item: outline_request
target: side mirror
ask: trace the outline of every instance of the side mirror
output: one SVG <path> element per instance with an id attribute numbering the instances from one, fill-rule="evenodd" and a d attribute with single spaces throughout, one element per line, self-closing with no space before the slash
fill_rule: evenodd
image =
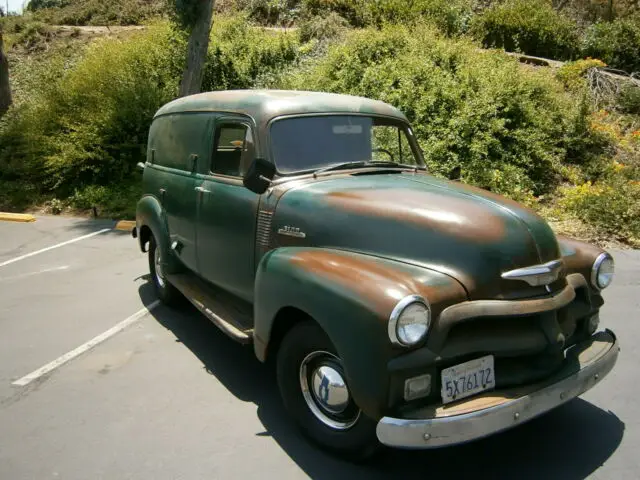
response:
<path id="1" fill-rule="evenodd" d="M 455 166 L 448 174 L 448 178 L 451 180 L 455 181 L 460 180 L 461 176 L 461 167 L 459 166 Z"/>
<path id="2" fill-rule="evenodd" d="M 259 158 L 255 158 L 249 167 L 249 168 L 243 179 L 243 185 L 248 189 L 257 194 L 262 194 L 267 190 L 270 185 L 272 180 L 275 175 L 276 171 L 275 165 L 265 159 Z"/>

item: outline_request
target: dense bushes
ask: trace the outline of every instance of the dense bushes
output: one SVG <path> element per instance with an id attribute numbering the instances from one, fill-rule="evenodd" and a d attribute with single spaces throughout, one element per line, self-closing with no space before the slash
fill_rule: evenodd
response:
<path id="1" fill-rule="evenodd" d="M 286 67 L 298 58 L 298 39 L 296 35 L 291 33 L 279 33 L 252 27 L 243 16 L 228 18 L 220 17 L 215 20 L 213 28 L 208 62 L 205 72 L 203 90 L 212 90 L 236 88 L 247 88 L 262 83 L 262 79 L 267 78 Z"/>
<path id="2" fill-rule="evenodd" d="M 315 39 L 321 41 L 336 38 L 345 33 L 348 26 L 348 21 L 333 11 L 325 15 L 317 15 L 303 21 L 299 25 L 299 37 L 301 42 L 309 42 Z"/>
<path id="3" fill-rule="evenodd" d="M 371 21 L 374 25 L 380 26 L 388 22 L 393 23 L 410 24 L 418 20 L 429 21 L 447 35 L 463 33 L 467 30 L 473 13 L 472 8 L 472 2 L 467 0 L 375 0 L 367 3 L 368 11 Z"/>
<path id="4" fill-rule="evenodd" d="M 142 157 L 150 119 L 157 108 L 175 95 L 177 80 L 181 71 L 182 48 L 168 30 L 155 28 L 146 33 L 133 36 L 128 41 L 112 40 L 100 41 L 91 46 L 82 60 L 69 72 L 58 71 L 61 78 L 33 93 L 33 98 L 11 112 L 0 132 L 0 142 L 3 146 L 0 156 L 0 174 L 5 178 L 27 178 L 48 190 L 54 190 L 68 196 L 74 188 L 85 184 L 118 182 L 129 177 L 137 160 Z"/>
<path id="5" fill-rule="evenodd" d="M 116 199 L 129 194 L 131 182 L 140 186 L 135 164 L 145 158 L 147 134 L 153 114 L 163 104 L 175 98 L 184 60 L 186 39 L 165 25 L 148 28 L 145 32 L 135 33 L 123 40 L 113 38 L 96 40 L 81 59 L 69 68 L 62 62 L 53 60 L 41 66 L 47 69 L 48 81 L 44 82 L 5 116 L 0 124 L 0 183 L 28 184 L 34 201 L 40 193 L 70 199 L 79 207 L 98 199 L 110 203 L 107 212 L 122 211 Z M 206 89 L 251 87 L 259 76 L 295 60 L 297 53 L 296 37 L 247 28 L 243 21 L 220 19 L 212 34 L 212 46 L 206 71 Z"/>
<path id="6" fill-rule="evenodd" d="M 471 42 L 445 40 L 427 26 L 411 28 L 397 27 L 355 32 L 341 45 L 332 48 L 326 59 L 315 68 L 292 79 L 291 84 L 300 88 L 349 93 L 383 100 L 395 105 L 407 114 L 413 124 L 431 171 L 443 174 L 460 165 L 464 180 L 522 200 L 531 200 L 533 192 L 538 194 L 552 190 L 560 179 L 558 166 L 569 154 L 578 155 L 588 126 L 587 114 L 551 75 L 544 72 L 524 72 L 516 61 L 496 52 L 479 53 Z"/>
<path id="7" fill-rule="evenodd" d="M 601 59 L 610 66 L 630 72 L 640 72 L 640 15 L 623 19 L 618 19 L 612 22 L 599 22 L 588 28 L 584 41 L 583 54 L 589 56 Z"/>
<path id="8" fill-rule="evenodd" d="M 487 48 L 503 48 L 508 51 L 515 51 L 537 56 L 556 59 L 573 59 L 579 52 L 579 39 L 577 27 L 573 21 L 561 15 L 553 9 L 550 1 L 544 0 L 510 0 L 504 3 L 498 3 L 488 9 L 481 15 L 475 18 L 472 27 L 474 34 Z"/>
<path id="9" fill-rule="evenodd" d="M 316 19 L 315 24 L 319 24 L 318 18 L 328 19 L 337 17 L 345 19 L 352 27 L 381 26 L 387 23 L 411 23 L 421 20 L 431 22 L 447 34 L 456 34 L 466 31 L 473 12 L 471 0 L 287 0 L 283 1 L 269 0 L 240 0 L 236 3 L 240 9 L 249 12 L 250 17 L 266 24 L 289 24 L 296 21 L 307 28 L 310 19 Z M 332 27 L 337 22 L 333 21 L 329 23 Z M 319 36 L 311 34 L 315 39 Z"/>
<path id="10" fill-rule="evenodd" d="M 42 0 L 31 0 L 28 7 L 36 18 L 47 23 L 57 25 L 138 25 L 151 18 L 165 12 L 165 4 L 163 0 Z"/>
<path id="11" fill-rule="evenodd" d="M 568 212 L 591 225 L 600 231 L 620 240 L 625 240 L 633 245 L 640 246 L 640 181 L 631 181 L 619 175 L 614 175 L 594 184 L 587 182 L 579 186 L 561 188 L 560 206 Z"/>

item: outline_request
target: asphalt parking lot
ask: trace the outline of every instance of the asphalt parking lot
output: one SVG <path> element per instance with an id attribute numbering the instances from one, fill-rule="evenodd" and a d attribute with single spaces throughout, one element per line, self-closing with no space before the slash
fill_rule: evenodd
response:
<path id="1" fill-rule="evenodd" d="M 128 233 L 112 230 L 113 223 L 55 217 L 39 217 L 35 223 L 0 223 L 0 479 L 111 479 L 342 478 L 396 478 L 639 479 L 640 471 L 640 251 L 613 251 L 618 275 L 604 297 L 607 301 L 601 315 L 602 326 L 612 328 L 621 340 L 622 352 L 614 371 L 592 391 L 549 414 L 508 432 L 463 446 L 434 451 L 388 451 L 367 465 L 353 465 L 324 454 L 301 438 L 282 409 L 273 372 L 254 358 L 252 349 L 234 343 L 188 305 L 178 312 L 156 304 L 148 277 L 147 260 Z M 86 342 L 100 335 L 110 337 L 89 350 Z M 76 357 L 65 363 L 57 359 L 70 352 Z"/>

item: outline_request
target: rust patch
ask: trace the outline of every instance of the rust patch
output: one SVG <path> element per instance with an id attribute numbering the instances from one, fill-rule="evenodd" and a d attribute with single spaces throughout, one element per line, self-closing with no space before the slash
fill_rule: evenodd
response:
<path id="1" fill-rule="evenodd" d="M 446 284 L 433 286 L 420 283 L 409 274 L 386 266 L 371 260 L 366 260 L 348 255 L 318 250 L 301 252 L 291 258 L 291 262 L 306 271 L 312 272 L 340 285 L 353 292 L 360 298 L 364 300 L 386 321 L 397 303 L 405 296 L 415 294 L 420 295 L 427 299 L 432 306 L 443 302 L 448 299 L 464 297 L 464 291 L 456 282 L 452 280 Z"/>
<path id="2" fill-rule="evenodd" d="M 400 189 L 386 189 L 384 190 L 356 190 L 332 192 L 327 195 L 329 203 L 341 209 L 374 217 L 384 217 L 404 220 L 428 229 L 436 230 L 448 235 L 475 241 L 488 243 L 503 239 L 506 234 L 506 226 L 501 216 L 491 211 L 491 207 L 487 207 L 470 199 L 454 197 L 438 193 Z"/>

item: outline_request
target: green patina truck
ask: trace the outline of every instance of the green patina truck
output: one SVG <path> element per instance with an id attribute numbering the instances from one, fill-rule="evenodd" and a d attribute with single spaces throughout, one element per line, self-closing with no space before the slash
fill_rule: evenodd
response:
<path id="1" fill-rule="evenodd" d="M 598 331 L 601 291 L 611 283 L 614 270 L 612 256 L 597 247 L 555 235 L 543 219 L 519 203 L 457 181 L 430 176 L 407 118 L 394 107 L 378 101 L 351 96 L 311 92 L 255 90 L 206 93 L 178 99 L 160 108 L 152 122 L 143 177 L 144 194 L 137 206 L 136 236 L 142 251 L 148 251 L 151 277 L 160 300 L 171 305 L 185 297 L 232 339 L 252 345 L 259 361 L 274 361 L 283 403 L 308 437 L 327 449 L 360 459 L 382 445 L 405 448 L 433 448 L 470 441 L 517 425 L 564 403 L 590 389 L 614 367 L 620 346 L 611 330 Z"/>

